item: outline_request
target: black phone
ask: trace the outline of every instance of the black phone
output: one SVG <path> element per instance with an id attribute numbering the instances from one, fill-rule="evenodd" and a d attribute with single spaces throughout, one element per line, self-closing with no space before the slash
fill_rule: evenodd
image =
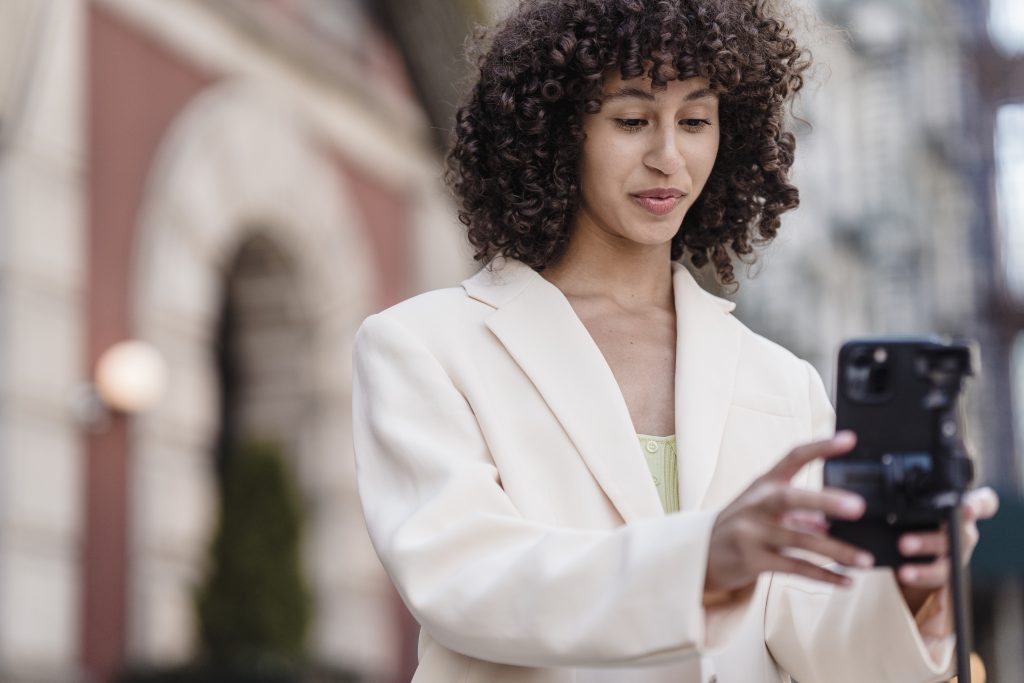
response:
<path id="1" fill-rule="evenodd" d="M 974 474 L 963 440 L 962 391 L 964 379 L 973 373 L 975 348 L 970 342 L 944 340 L 934 337 L 876 337 L 851 340 L 842 345 L 838 356 L 836 394 L 836 429 L 856 432 L 857 444 L 850 453 L 824 462 L 824 484 L 856 492 L 866 499 L 866 513 L 857 521 L 830 519 L 829 534 L 872 552 L 878 566 L 895 567 L 908 562 L 928 562 L 934 557 L 904 558 L 897 549 L 898 538 L 908 531 L 937 530 L 949 507 L 958 505 Z"/>

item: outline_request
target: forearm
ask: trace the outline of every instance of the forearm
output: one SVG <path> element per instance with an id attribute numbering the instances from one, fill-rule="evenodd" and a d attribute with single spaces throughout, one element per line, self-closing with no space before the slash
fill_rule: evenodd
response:
<path id="1" fill-rule="evenodd" d="M 704 515 L 658 519 L 610 532 L 549 529 L 514 518 L 472 514 L 439 527 L 433 519 L 429 530 L 414 522 L 387 540 L 373 534 L 383 562 L 414 616 L 435 639 L 453 650 L 488 661 L 531 666 L 591 666 L 671 659 L 696 654 L 703 644 L 705 614 L 700 602 L 702 573 L 691 562 L 699 556 L 708 523 Z"/>
<path id="2" fill-rule="evenodd" d="M 702 600 L 707 551 L 714 513 L 685 513 L 650 519 L 627 526 L 582 529 L 543 523 L 523 516 L 501 485 L 499 474 L 472 409 L 433 356 L 394 321 L 371 319 L 357 339 L 353 401 L 355 446 L 360 493 L 371 538 L 383 564 L 415 617 L 436 640 L 453 650 L 482 659 L 518 665 L 601 665 L 684 657 L 697 653 L 704 641 L 705 613 Z"/>

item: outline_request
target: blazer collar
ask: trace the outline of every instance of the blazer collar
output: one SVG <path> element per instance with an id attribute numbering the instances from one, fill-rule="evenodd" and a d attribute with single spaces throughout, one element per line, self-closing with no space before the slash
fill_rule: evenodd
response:
<path id="1" fill-rule="evenodd" d="M 561 290 L 520 261 L 498 259 L 462 284 L 468 295 L 497 309 L 484 321 L 536 387 L 577 448 L 595 478 L 626 523 L 664 514 L 645 462 L 622 393 L 604 357 Z M 673 284 L 677 326 L 675 385 L 675 420 L 681 509 L 698 510 L 713 475 L 730 402 L 737 358 L 740 327 L 728 316 L 735 304 L 705 292 L 683 266 L 673 263 Z"/>

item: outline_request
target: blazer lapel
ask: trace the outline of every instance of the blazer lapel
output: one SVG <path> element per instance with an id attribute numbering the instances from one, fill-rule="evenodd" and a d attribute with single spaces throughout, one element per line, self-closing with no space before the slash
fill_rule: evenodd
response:
<path id="1" fill-rule="evenodd" d="M 469 295 L 496 308 L 484 321 L 533 383 L 568 435 L 600 486 L 627 523 L 664 514 L 643 456 L 622 393 L 604 357 L 564 295 L 556 287 L 523 263 L 508 259 L 500 265 L 493 263 L 462 284 Z M 724 428 L 730 406 L 740 340 L 740 328 L 728 315 L 735 305 L 705 292 L 683 266 L 673 263 L 673 283 L 677 322 L 675 389 L 675 419 L 681 510 L 698 510 L 715 471 Z"/>
<path id="2" fill-rule="evenodd" d="M 664 515 L 647 467 L 624 400 L 612 373 L 599 349 L 560 290 L 524 264 L 510 260 L 493 272 L 485 269 L 462 284 L 470 295 L 497 307 L 484 321 L 533 383 L 576 447 L 595 479 L 626 522 Z"/>
<path id="3" fill-rule="evenodd" d="M 674 273 L 673 280 L 677 325 L 675 386 L 675 421 L 681 510 L 698 510 L 714 474 L 727 417 L 730 408 L 739 350 L 741 327 L 728 314 L 735 306 L 732 302 L 713 296 L 700 287 L 689 272 L 681 264 L 673 264 Z"/>

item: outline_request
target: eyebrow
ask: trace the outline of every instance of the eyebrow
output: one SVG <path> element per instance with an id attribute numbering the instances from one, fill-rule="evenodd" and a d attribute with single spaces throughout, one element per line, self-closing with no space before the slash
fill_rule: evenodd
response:
<path id="1" fill-rule="evenodd" d="M 607 102 L 615 99 L 628 98 L 636 98 L 648 101 L 655 101 L 655 95 L 648 91 L 643 89 L 631 86 L 624 86 L 603 95 L 603 102 Z M 691 101 L 713 96 L 716 94 L 709 88 L 701 88 L 691 92 L 685 96 L 684 101 Z"/>

